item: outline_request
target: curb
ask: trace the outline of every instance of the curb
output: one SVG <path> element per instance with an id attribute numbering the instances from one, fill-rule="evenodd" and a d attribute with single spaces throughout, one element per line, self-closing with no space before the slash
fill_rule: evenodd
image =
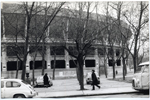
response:
<path id="1" fill-rule="evenodd" d="M 76 94 L 64 96 L 51 96 L 39 97 L 36 98 L 61 98 L 74 97 L 78 97 L 91 96 L 105 95 L 111 95 L 124 94 L 136 93 L 139 92 L 135 90 L 135 91 L 124 92 L 120 92 L 108 93 L 100 93 L 90 94 L 86 94 L 82 93 L 84 94 L 80 94 L 74 95 Z M 83 92 L 83 91 L 82 90 L 82 92 Z"/>
<path id="2" fill-rule="evenodd" d="M 124 94 L 136 93 L 138 92 L 129 92 L 127 93 L 110 93 L 106 94 L 108 93 L 100 94 L 95 94 L 83 95 L 76 95 L 64 96 L 60 96 L 48 97 L 43 97 L 46 98 L 61 98 L 74 97 L 78 97 L 91 96 L 96 96 L 100 95 L 98 96 L 103 95 L 111 95 Z"/>

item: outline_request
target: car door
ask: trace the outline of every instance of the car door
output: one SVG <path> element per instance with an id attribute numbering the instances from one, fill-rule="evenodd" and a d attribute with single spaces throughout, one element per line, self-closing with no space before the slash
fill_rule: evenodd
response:
<path id="1" fill-rule="evenodd" d="M 149 87 L 149 66 L 145 66 L 145 67 L 142 72 L 141 77 L 141 83 L 142 87 Z"/>
<path id="2" fill-rule="evenodd" d="M 5 98 L 5 94 L 3 93 L 5 93 L 4 82 L 5 81 L 1 81 L 1 98 Z"/>
<path id="3" fill-rule="evenodd" d="M 6 83 L 5 94 L 5 98 L 13 98 L 14 94 L 18 93 L 18 91 L 21 91 L 19 87 L 21 86 L 21 84 L 17 82 L 13 81 L 7 81 Z"/>

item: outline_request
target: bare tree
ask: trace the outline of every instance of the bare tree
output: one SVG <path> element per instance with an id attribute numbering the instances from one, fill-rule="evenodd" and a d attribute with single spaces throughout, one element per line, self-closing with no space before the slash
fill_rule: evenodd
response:
<path id="1" fill-rule="evenodd" d="M 94 35 L 95 34 L 94 30 L 91 30 L 89 22 L 90 16 L 90 11 L 91 3 L 89 2 L 78 2 L 77 4 L 76 2 L 76 6 L 80 9 L 78 11 L 76 10 L 72 11 L 71 9 L 70 11 L 72 14 L 73 15 L 72 18 L 69 19 L 69 24 L 68 37 L 71 36 L 70 38 L 73 43 L 75 43 L 76 54 L 73 54 L 73 52 L 71 52 L 71 47 L 70 49 L 67 45 L 67 41 L 66 40 L 64 44 L 63 45 L 63 46 L 68 53 L 77 60 L 77 78 L 79 82 L 80 85 L 80 89 L 83 90 L 84 90 L 84 73 L 83 69 L 84 61 L 88 52 L 89 52 L 89 48 L 93 45 L 92 44 L 96 38 Z M 94 34 L 89 34 L 89 33 L 93 33 Z"/>
<path id="2" fill-rule="evenodd" d="M 32 22 L 36 21 L 34 19 L 35 15 L 40 14 L 41 14 L 41 12 L 45 9 L 41 8 L 43 7 L 42 3 L 38 3 L 40 4 L 37 6 L 35 6 L 35 2 L 29 2 L 31 3 L 25 2 L 23 2 L 21 6 L 21 4 L 19 5 L 18 3 L 18 7 L 21 9 L 14 9 L 14 11 L 12 12 L 15 16 L 15 12 L 19 12 L 24 16 L 22 16 L 24 21 L 21 22 L 26 22 L 21 24 L 24 28 L 25 26 L 24 32 L 21 33 L 21 37 L 24 41 L 24 51 L 23 60 L 22 75 L 21 77 L 24 81 L 25 79 L 26 69 L 26 65 L 27 57 L 30 51 L 29 49 L 30 43 L 34 43 L 33 42 L 31 38 L 32 34 L 33 36 L 34 31 L 34 27 L 32 24 Z M 36 45 L 36 46 L 40 44 L 40 43 L 43 38 L 43 36 L 47 30 L 47 29 L 50 25 L 52 21 L 53 21 L 57 14 L 60 10 L 64 3 L 65 2 L 60 2 L 58 5 L 53 8 L 49 9 L 51 10 L 50 16 L 45 20 L 47 21 L 42 27 L 40 23 L 41 28 L 40 26 L 36 35 L 39 34 L 38 41 Z M 44 21 L 42 20 L 42 19 L 38 21 L 40 22 Z M 10 22 L 10 23 L 14 24 L 11 22 Z M 38 17 L 40 17 L 39 15 Z M 22 34 L 23 33 L 25 34 Z"/>
<path id="3" fill-rule="evenodd" d="M 113 8 L 116 12 L 117 18 L 117 22 L 116 23 L 117 29 L 120 34 L 120 40 L 119 38 L 120 42 L 119 40 L 120 44 L 120 54 L 121 52 L 120 57 L 122 58 L 123 70 L 122 68 L 123 76 L 123 80 L 125 80 L 125 75 L 127 74 L 127 70 L 126 65 L 127 64 L 126 61 L 128 57 L 127 47 L 126 49 L 126 47 L 128 42 L 131 35 L 131 31 L 129 29 L 126 24 L 123 23 L 126 23 L 121 20 L 122 15 L 123 3 L 123 2 L 111 2 L 110 4 L 111 8 Z"/>
<path id="4" fill-rule="evenodd" d="M 100 26 L 98 26 L 98 22 L 99 24 L 100 22 L 101 21 L 97 22 L 96 16 L 97 15 L 92 13 L 93 9 L 95 9 L 96 5 L 95 3 L 89 2 L 78 2 L 74 4 L 78 10 L 69 10 L 70 13 L 68 14 L 71 14 L 67 16 L 70 16 L 66 18 L 68 23 L 66 26 L 68 26 L 68 29 L 64 28 L 63 32 L 67 34 L 65 34 L 66 38 L 63 40 L 62 44 L 65 49 L 69 54 L 71 57 L 75 58 L 75 59 L 77 62 L 76 66 L 77 78 L 79 82 L 80 88 L 82 90 L 84 90 L 84 62 L 88 54 L 89 55 L 92 51 L 96 51 L 94 49 L 94 45 L 98 39 L 100 39 L 102 32 L 108 26 L 104 26 L 100 28 Z M 71 46 L 68 46 L 68 43 L 72 43 L 75 45 Z M 93 6 L 94 4 L 94 8 Z"/>
<path id="5" fill-rule="evenodd" d="M 145 27 L 148 23 L 149 22 L 148 15 L 148 6 L 149 6 L 148 2 L 146 2 L 140 1 L 142 2 L 137 2 L 133 4 L 132 2 L 128 5 L 132 5 L 131 8 L 130 8 L 124 12 L 124 16 L 127 22 L 129 23 L 130 27 L 131 30 L 133 34 L 131 42 L 131 45 L 129 45 L 128 49 L 131 55 L 132 55 L 134 67 L 134 72 L 136 72 L 136 69 L 139 62 L 138 61 L 139 52 L 141 45 L 140 46 L 141 39 L 140 39 L 142 35 L 142 34 L 146 34 L 144 32 L 145 30 L 146 32 Z"/>

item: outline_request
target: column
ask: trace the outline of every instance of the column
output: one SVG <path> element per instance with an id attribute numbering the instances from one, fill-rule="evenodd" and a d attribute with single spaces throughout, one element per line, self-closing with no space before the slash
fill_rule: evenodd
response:
<path id="1" fill-rule="evenodd" d="M 51 69 L 51 62 L 50 64 L 51 59 L 50 50 L 50 46 L 47 46 L 46 52 L 47 58 L 47 69 Z"/>
<path id="2" fill-rule="evenodd" d="M 3 43 L 2 48 L 2 52 L 1 50 L 2 54 L 2 71 L 7 71 L 6 64 L 7 63 L 6 58 L 7 57 L 6 52 L 6 47 Z"/>
<path id="3" fill-rule="evenodd" d="M 2 45 L 1 49 L 2 55 L 2 61 L 1 59 L 2 63 L 2 71 L 7 71 L 7 66 L 6 68 L 7 63 L 6 58 L 7 57 L 6 52 L 7 51 L 5 43 L 6 42 L 5 31 L 4 21 L 4 17 L 2 13 L 2 20 L 1 18 L 2 22 L 2 27 L 3 25 L 2 29 L 3 31 L 2 35 L 3 33 L 2 40 L 3 44 L 0 45 Z"/>
<path id="4" fill-rule="evenodd" d="M 83 64 L 83 68 L 86 68 L 85 63 L 85 59 L 83 63 L 85 64 Z"/>
<path id="5" fill-rule="evenodd" d="M 95 57 L 94 55 L 95 59 L 95 68 L 98 72 L 99 70 L 99 60 L 98 53 L 98 49 L 96 47 L 95 52 Z"/>
<path id="6" fill-rule="evenodd" d="M 65 57 L 66 65 L 66 69 L 69 69 L 70 68 L 69 65 L 70 67 L 69 62 L 69 55 L 67 51 L 65 49 Z M 67 46 L 67 48 L 68 48 L 68 47 Z"/>
<path id="7" fill-rule="evenodd" d="M 30 64 L 31 58 L 30 54 L 27 55 L 26 66 L 26 73 L 29 73 L 30 71 Z M 29 47 L 28 45 L 28 50 L 26 51 L 29 51 Z"/>

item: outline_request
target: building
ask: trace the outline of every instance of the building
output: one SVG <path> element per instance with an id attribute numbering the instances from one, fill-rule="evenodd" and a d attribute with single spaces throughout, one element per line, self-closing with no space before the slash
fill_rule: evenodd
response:
<path id="1" fill-rule="evenodd" d="M 46 42 L 44 43 L 45 53 L 44 57 L 45 61 L 45 70 L 48 74 L 52 75 L 53 69 L 53 65 L 55 60 L 55 53 L 56 55 L 56 77 L 76 77 L 76 66 L 75 62 L 76 62 L 73 57 L 71 57 L 65 49 L 61 47 L 62 40 L 67 40 L 66 44 L 68 48 L 72 49 L 72 52 L 76 52 L 74 48 L 75 45 L 72 39 L 74 36 L 73 32 L 77 31 L 76 30 L 74 25 L 78 24 L 77 23 L 77 18 L 73 17 L 70 13 L 69 10 L 63 9 L 61 9 L 61 12 L 57 14 L 57 16 L 51 25 L 48 29 L 45 35 L 47 37 L 45 40 Z M 15 77 L 16 73 L 17 66 L 18 66 L 19 72 L 19 76 L 20 78 L 22 67 L 22 61 L 21 63 L 17 56 L 19 56 L 19 58 L 23 59 L 24 47 L 24 42 L 26 23 L 25 25 L 26 19 L 25 15 L 23 11 L 24 10 L 18 9 L 20 10 L 16 10 L 16 8 L 21 7 L 16 4 L 3 4 L 2 15 L 1 14 L 2 22 L 1 20 L 2 32 L 2 37 L 1 41 L 2 49 L 2 62 L 2 77 L 4 76 L 11 77 Z M 116 60 L 120 55 L 121 50 L 120 52 L 121 43 L 119 43 L 119 41 L 114 43 L 113 50 L 110 48 L 110 44 L 107 41 L 107 34 L 105 37 L 105 43 L 100 42 L 103 41 L 100 39 L 95 41 L 95 43 L 90 49 L 90 51 L 87 56 L 84 62 L 85 66 L 84 67 L 84 74 L 85 74 L 93 69 L 100 71 L 101 74 L 104 74 L 104 66 L 106 65 L 109 73 L 107 74 L 111 74 L 112 66 L 112 60 L 107 58 L 106 55 L 105 51 L 107 51 L 109 55 L 114 55 Z M 28 49 L 32 51 L 27 56 L 26 68 L 28 72 L 32 75 L 32 71 L 33 67 L 32 66 L 34 57 L 34 53 L 31 49 L 35 47 L 35 39 L 40 38 L 37 36 L 40 36 L 40 31 L 36 32 L 35 27 L 38 27 L 38 30 L 41 30 L 43 23 L 43 12 L 42 12 L 32 19 L 37 20 L 38 20 L 36 24 L 33 22 L 36 22 L 32 20 L 31 27 L 31 32 L 29 42 L 30 43 Z M 37 76 L 41 74 L 42 64 L 42 44 L 41 42 L 39 43 L 37 56 L 35 62 L 35 76 Z M 90 19 L 91 26 L 92 32 L 94 32 L 96 20 L 95 14 L 91 14 Z M 116 69 L 119 73 L 122 72 L 122 66 L 121 59 L 122 58 L 118 59 L 116 65 Z M 117 37 L 119 37 L 118 31 L 114 27 L 112 28 L 116 33 L 112 35 L 112 38 Z M 129 29 L 127 29 L 126 25 L 123 21 L 122 24 L 124 25 L 124 29 L 129 31 Z M 103 18 L 102 19 L 102 20 L 106 20 L 106 16 L 101 15 L 99 17 Z M 100 25 L 104 25 L 106 22 L 102 21 Z M 102 34 L 106 34 L 104 30 Z M 111 18 L 108 19 L 115 19 L 111 17 Z M 72 16 L 70 17 L 68 19 L 68 16 Z M 77 12 L 76 10 L 75 13 Z M 83 26 L 85 25 L 80 25 Z"/>

